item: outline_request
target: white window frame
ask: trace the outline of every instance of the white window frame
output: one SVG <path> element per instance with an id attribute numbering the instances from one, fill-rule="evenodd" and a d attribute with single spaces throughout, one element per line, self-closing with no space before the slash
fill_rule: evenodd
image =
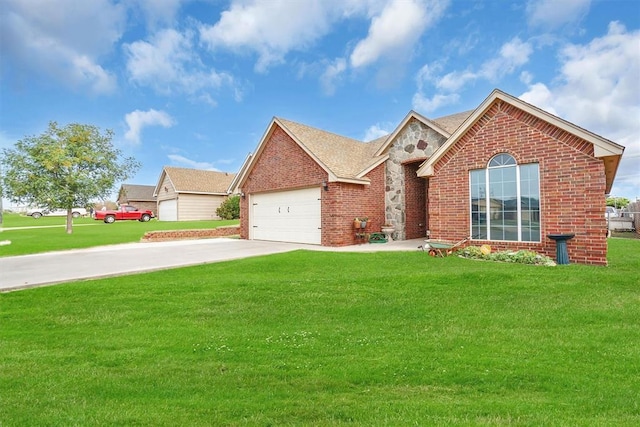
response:
<path id="1" fill-rule="evenodd" d="M 485 191 L 484 198 L 486 214 L 486 224 L 483 225 L 486 231 L 486 238 L 478 238 L 473 240 L 483 240 L 501 242 L 517 242 L 540 243 L 542 238 L 541 233 L 542 228 L 541 223 L 542 218 L 540 218 L 540 235 L 538 240 L 522 240 L 522 203 L 521 180 L 521 165 L 517 163 L 514 157 L 507 153 L 500 153 L 493 156 L 489 161 L 484 169 L 480 169 L 470 170 L 468 179 L 469 185 L 469 211 L 470 217 L 469 228 L 469 235 L 473 236 L 474 227 L 473 220 L 473 198 L 471 197 L 472 191 L 472 181 L 471 177 L 472 173 L 480 171 L 484 172 L 484 187 Z M 517 240 L 504 240 L 492 239 L 491 234 L 491 211 L 490 170 L 494 170 L 502 168 L 510 168 L 515 167 L 516 177 L 516 205 L 517 227 Z M 513 160 L 513 163 L 491 166 L 492 161 L 498 157 L 505 155 Z M 540 183 L 539 164 L 535 163 L 538 167 L 538 201 L 540 198 Z M 537 210 L 541 214 L 540 205 Z"/>

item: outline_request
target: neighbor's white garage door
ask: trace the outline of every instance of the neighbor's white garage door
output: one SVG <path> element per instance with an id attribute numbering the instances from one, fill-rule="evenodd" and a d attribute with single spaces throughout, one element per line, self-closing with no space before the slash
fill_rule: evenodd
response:
<path id="1" fill-rule="evenodd" d="M 177 213 L 177 199 L 172 199 L 168 200 L 164 200 L 159 202 L 158 212 L 158 216 L 160 221 L 177 221 L 178 218 Z"/>
<path id="2" fill-rule="evenodd" d="M 305 189 L 252 195 L 250 199 L 251 208 L 250 225 L 250 239 L 315 244 L 321 244 L 321 192 L 320 188 Z"/>

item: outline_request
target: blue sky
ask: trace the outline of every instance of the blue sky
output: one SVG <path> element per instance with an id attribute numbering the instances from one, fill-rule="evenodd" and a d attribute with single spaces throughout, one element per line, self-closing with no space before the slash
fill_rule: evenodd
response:
<path id="1" fill-rule="evenodd" d="M 640 196 L 640 2 L 632 0 L 248 0 L 0 0 L 0 147 L 9 147 L 24 136 L 42 134 L 50 121 L 87 123 L 115 131 L 114 144 L 144 165 L 128 183 L 155 185 L 164 165 L 237 172 L 247 155 L 254 150 L 274 115 L 361 140 L 370 140 L 392 131 L 411 109 L 432 118 L 476 108 L 495 87 L 627 147 L 611 194 L 634 199 Z"/>

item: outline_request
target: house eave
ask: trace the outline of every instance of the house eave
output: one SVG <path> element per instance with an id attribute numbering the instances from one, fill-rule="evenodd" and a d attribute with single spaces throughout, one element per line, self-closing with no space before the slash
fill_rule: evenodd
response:
<path id="1" fill-rule="evenodd" d="M 334 179 L 330 179 L 329 182 L 335 182 L 346 183 L 364 185 L 370 185 L 371 183 L 369 179 L 344 177 L 335 177 Z"/>
<path id="2" fill-rule="evenodd" d="M 616 156 L 620 157 L 624 151 L 624 147 L 614 142 L 595 134 L 532 105 L 528 103 L 505 93 L 496 88 L 476 109 L 433 155 L 421 165 L 417 172 L 417 176 L 424 177 L 434 176 L 434 166 L 444 155 L 482 116 L 493 103 L 497 100 L 505 102 L 555 126 L 592 144 L 594 149 L 594 156 L 597 158 L 603 158 L 612 156 Z M 611 169 L 607 174 L 607 181 L 612 183 L 615 176 L 615 172 L 610 177 Z"/>

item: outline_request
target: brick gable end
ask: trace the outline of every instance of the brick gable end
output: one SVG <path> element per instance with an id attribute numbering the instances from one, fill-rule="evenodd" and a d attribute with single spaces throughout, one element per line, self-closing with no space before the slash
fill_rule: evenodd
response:
<path id="1" fill-rule="evenodd" d="M 496 101 L 465 135 L 451 147 L 434 167 L 434 174 L 429 180 L 428 202 L 430 231 L 433 237 L 459 240 L 467 236 L 470 228 L 469 205 L 469 170 L 486 168 L 488 161 L 496 154 L 503 152 L 511 154 L 519 164 L 538 163 L 540 168 L 540 184 L 542 241 L 538 243 L 490 242 L 493 247 L 499 249 L 530 249 L 555 257 L 555 243 L 545 236 L 551 233 L 575 233 L 576 237 L 568 243 L 571 262 L 602 265 L 606 264 L 606 224 L 602 212 L 606 187 L 603 161 L 594 157 L 592 144 L 521 110 L 507 103 Z M 474 244 L 483 243 L 475 240 Z"/>

